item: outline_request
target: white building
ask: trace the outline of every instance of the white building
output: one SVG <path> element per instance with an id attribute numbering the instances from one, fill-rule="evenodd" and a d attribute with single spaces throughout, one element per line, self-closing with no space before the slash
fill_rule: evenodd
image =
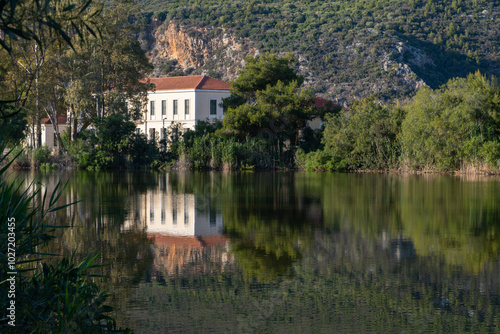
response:
<path id="1" fill-rule="evenodd" d="M 41 128 L 41 146 L 46 145 L 51 151 L 57 150 L 58 146 L 58 142 L 56 138 L 54 127 L 52 123 L 48 117 L 40 120 Z M 64 133 L 64 132 L 68 127 L 67 120 L 67 116 L 57 116 L 57 122 L 60 134 Z M 36 133 L 36 126 L 32 133 L 30 133 L 26 136 L 25 145 L 32 147 L 36 146 L 35 145 L 34 136 Z"/>
<path id="2" fill-rule="evenodd" d="M 144 111 L 142 120 L 136 122 L 137 130 L 144 134 L 150 139 L 162 139 L 165 132 L 161 129 L 167 129 L 173 125 L 177 125 L 184 133 L 188 128 L 193 130 L 198 120 L 223 120 L 224 112 L 221 106 L 222 99 L 230 96 L 230 85 L 226 82 L 203 75 L 193 76 L 153 78 L 147 79 L 155 86 L 155 90 L 148 92 L 148 98 L 147 107 Z M 53 126 L 47 117 L 41 121 L 42 133 L 42 145 L 46 145 L 52 150 L 57 150 L 57 143 Z M 57 120 L 60 133 L 64 132 L 68 126 L 66 116 L 58 116 Z M 26 144 L 34 146 L 29 135 Z"/>
<path id="3" fill-rule="evenodd" d="M 138 131 L 147 135 L 148 139 L 163 139 L 166 129 L 176 124 L 185 132 L 188 129 L 193 129 L 198 120 L 212 120 L 217 119 L 222 120 L 224 116 L 224 112 L 221 106 L 222 100 L 230 95 L 230 88 L 229 83 L 203 75 L 193 76 L 153 78 L 149 79 L 150 83 L 155 84 L 156 90 L 148 92 L 148 98 L 147 109 L 144 113 L 143 119 L 136 123 Z"/>

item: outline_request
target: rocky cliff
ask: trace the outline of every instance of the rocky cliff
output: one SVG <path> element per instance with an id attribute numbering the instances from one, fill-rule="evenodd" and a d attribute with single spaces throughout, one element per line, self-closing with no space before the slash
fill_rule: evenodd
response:
<path id="1" fill-rule="evenodd" d="M 178 22 L 157 22 L 151 26 L 149 39 L 143 39 L 143 45 L 147 50 L 148 57 L 155 66 L 154 76 L 197 74 L 205 74 L 228 81 L 234 80 L 237 76 L 239 70 L 244 64 L 245 56 L 257 56 L 260 52 L 253 42 L 247 38 L 237 38 L 222 28 L 184 25 Z M 354 80 L 341 76 L 333 76 L 327 80 L 318 78 L 316 74 L 318 69 L 310 68 L 310 60 L 306 53 L 299 51 L 294 52 L 298 61 L 297 69 L 305 78 L 305 85 L 312 87 L 316 93 L 341 103 L 346 103 L 355 99 L 360 99 L 373 94 L 397 91 L 411 92 L 426 84 L 411 68 L 422 66 L 433 66 L 431 59 L 422 51 L 393 38 L 391 48 L 375 56 L 381 73 L 380 80 L 375 81 L 367 79 Z M 358 41 L 350 45 L 336 44 L 336 50 L 346 57 L 356 54 L 364 45 Z M 351 66 L 365 66 L 362 64 L 354 64 Z"/>
<path id="2" fill-rule="evenodd" d="M 186 26 L 176 22 L 166 22 L 153 27 L 147 53 L 151 61 L 155 66 L 154 76 L 171 75 L 198 74 L 204 74 L 230 81 L 236 78 L 238 69 L 244 64 L 244 58 L 249 55 L 256 56 L 258 52 L 247 39 L 237 39 L 222 28 Z"/>
<path id="3" fill-rule="evenodd" d="M 298 1 L 275 0 L 268 2 L 249 2 L 241 0 L 221 2 L 180 0 L 173 2 L 157 0 L 135 0 L 141 7 L 142 22 L 149 25 L 145 47 L 157 68 L 156 75 L 173 74 L 203 73 L 227 80 L 234 79 L 246 56 L 267 52 L 278 54 L 294 53 L 299 61 L 297 69 L 305 78 L 305 83 L 317 93 L 329 99 L 350 101 L 375 94 L 381 100 L 406 99 L 425 83 L 435 89 L 455 77 L 463 77 L 478 70 L 487 75 L 499 76 L 500 66 L 500 4 L 494 1 L 458 1 L 438 0 L 384 1 L 368 0 L 360 2 Z"/>

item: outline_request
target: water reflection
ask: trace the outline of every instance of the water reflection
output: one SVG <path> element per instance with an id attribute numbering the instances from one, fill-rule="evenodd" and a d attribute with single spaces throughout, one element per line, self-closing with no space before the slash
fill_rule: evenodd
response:
<path id="1" fill-rule="evenodd" d="M 82 201 L 60 213 L 56 221 L 75 227 L 61 231 L 58 243 L 50 246 L 69 254 L 76 246 L 82 255 L 90 250 L 102 250 L 102 263 L 111 263 L 109 285 L 116 294 L 120 320 L 138 332 L 332 332 L 402 332 L 406 331 L 497 332 L 500 327 L 500 203 L 500 182 L 495 178 L 465 179 L 448 176 L 359 175 L 308 173 L 77 173 L 61 177 L 69 182 L 60 202 Z M 61 175 L 39 175 L 42 184 L 52 188 Z"/>
<path id="2" fill-rule="evenodd" d="M 149 188 L 145 192 L 132 194 L 130 201 L 130 211 L 122 226 L 123 231 L 143 230 L 152 243 L 150 250 L 153 260 L 153 266 L 148 270 L 147 281 L 156 280 L 162 282 L 169 276 L 185 275 L 187 271 L 200 273 L 215 270 L 214 266 L 221 270 L 232 262 L 228 247 L 229 239 L 222 235 L 223 222 L 221 209 L 208 204 L 205 195 L 184 192 L 180 193 L 170 180 L 170 174 L 158 175 L 158 186 Z"/>

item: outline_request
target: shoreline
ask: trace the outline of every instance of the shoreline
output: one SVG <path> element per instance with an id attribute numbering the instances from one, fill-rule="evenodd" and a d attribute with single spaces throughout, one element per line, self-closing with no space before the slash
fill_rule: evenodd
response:
<path id="1" fill-rule="evenodd" d="M 64 162 L 55 161 L 51 163 L 43 163 L 33 169 L 33 165 L 28 166 L 24 165 L 12 165 L 9 169 L 21 171 L 113 171 L 178 171 L 182 172 L 191 171 L 204 171 L 208 172 L 212 171 L 223 172 L 281 172 L 307 172 L 306 168 L 291 168 L 287 167 L 267 168 L 252 166 L 246 166 L 238 168 L 227 168 L 227 166 L 202 168 L 196 168 L 179 165 L 177 161 L 164 163 L 160 166 L 154 167 L 147 167 L 131 168 L 127 167 L 121 168 L 115 168 L 96 170 L 79 169 L 75 164 L 67 164 L 67 157 L 64 157 Z M 358 174 L 386 174 L 409 175 L 441 175 L 464 176 L 500 176 L 500 170 L 496 171 L 469 171 L 459 170 L 449 171 L 427 170 L 413 170 L 406 168 L 401 168 L 397 169 L 386 170 L 378 169 L 368 169 L 342 170 L 332 171 L 325 169 L 319 169 L 311 170 L 308 172 L 321 173 L 335 173 Z"/>

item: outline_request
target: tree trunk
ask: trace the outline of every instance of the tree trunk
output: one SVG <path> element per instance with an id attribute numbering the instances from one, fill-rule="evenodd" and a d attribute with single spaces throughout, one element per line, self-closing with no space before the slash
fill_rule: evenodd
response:
<path id="1" fill-rule="evenodd" d="M 57 121 L 57 115 L 55 106 L 50 106 L 51 112 L 47 112 L 47 114 L 53 126 L 55 135 L 57 140 L 59 149 L 58 152 L 60 155 L 61 151 L 64 153 L 68 151 L 67 150 L 61 138 L 59 129 Z"/>
<path id="2" fill-rule="evenodd" d="M 74 142 L 77 138 L 78 134 L 78 120 L 75 114 L 75 117 L 73 119 L 73 132 L 72 137 Z M 70 135 L 71 137 L 71 132 Z"/>

